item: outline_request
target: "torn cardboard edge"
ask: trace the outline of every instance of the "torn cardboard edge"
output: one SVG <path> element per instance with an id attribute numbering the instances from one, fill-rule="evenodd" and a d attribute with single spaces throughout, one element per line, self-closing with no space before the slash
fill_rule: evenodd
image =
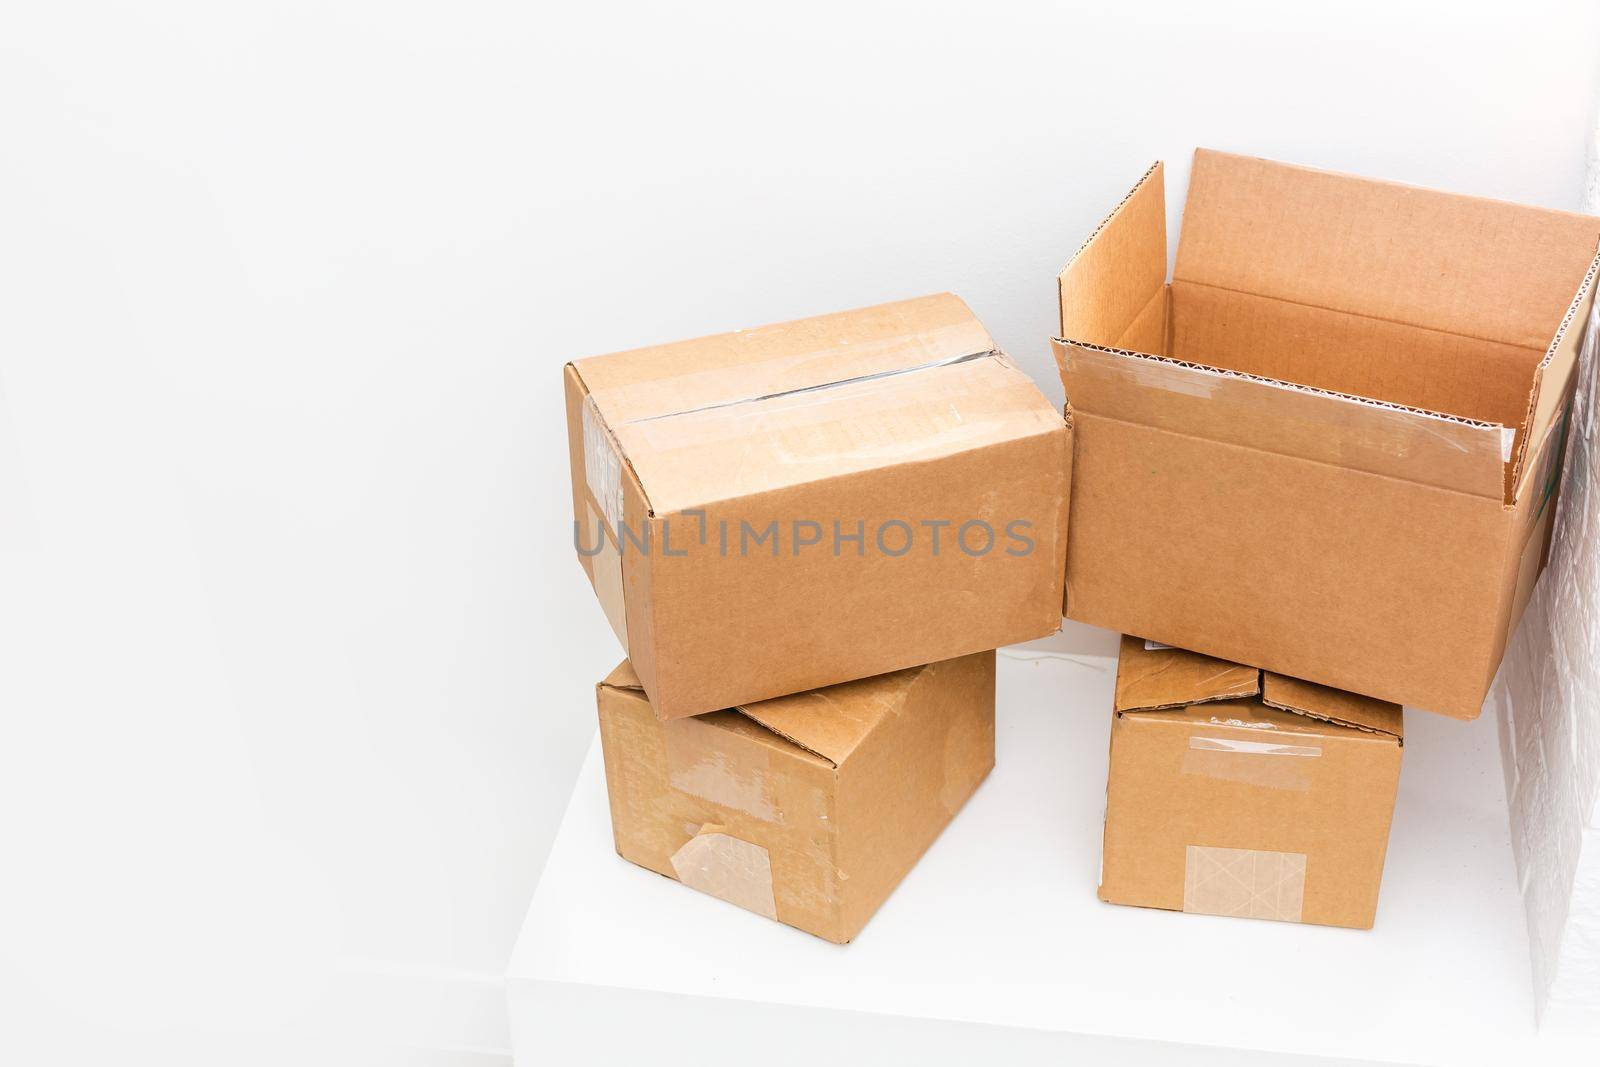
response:
<path id="1" fill-rule="evenodd" d="M 1117 715 L 1181 708 L 1218 701 L 1258 699 L 1264 705 L 1334 725 L 1392 738 L 1403 745 L 1403 710 L 1395 704 L 1169 646 L 1151 648 L 1146 640 L 1123 634 L 1119 651 L 1114 703 Z"/>

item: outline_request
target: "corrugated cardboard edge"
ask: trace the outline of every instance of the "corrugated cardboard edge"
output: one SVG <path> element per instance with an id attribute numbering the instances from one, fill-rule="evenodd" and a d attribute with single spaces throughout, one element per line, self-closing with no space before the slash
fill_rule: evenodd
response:
<path id="1" fill-rule="evenodd" d="M 1477 429 L 1510 430 L 1501 424 L 1345 393 L 1303 385 L 1261 375 L 1221 368 L 1193 361 L 1109 346 L 1066 337 L 1053 338 L 1053 345 L 1074 347 L 1144 361 L 1276 387 L 1291 391 L 1356 403 L 1370 408 L 1429 418 Z"/>
<path id="2" fill-rule="evenodd" d="M 1153 181 L 1161 187 L 1160 193 L 1162 206 L 1160 235 L 1162 250 L 1157 291 L 1161 290 L 1166 282 L 1164 161 L 1158 159 L 1152 163 L 1123 197 L 1084 240 L 1058 273 L 1058 328 L 1063 335 L 1067 334 L 1066 312 L 1068 304 L 1068 282 L 1074 268 L 1099 237 L 1113 225 L 1128 207 Z"/>
<path id="3" fill-rule="evenodd" d="M 1565 403 L 1564 395 L 1549 404 L 1550 416 L 1541 420 L 1540 415 L 1546 374 L 1554 364 L 1573 322 L 1577 320 L 1600 271 L 1600 249 L 1597 253 L 1535 371 L 1517 452 L 1507 474 L 1507 503 L 1514 503 L 1520 498 L 1526 458 L 1530 447 L 1529 443 L 1537 434 L 1542 445 L 1544 434 L 1536 432 L 1546 428 L 1540 423 L 1554 423 L 1554 413 Z M 1573 366 L 1576 366 L 1576 343 L 1573 347 Z M 1564 383 L 1561 393 L 1567 392 Z"/>
<path id="4" fill-rule="evenodd" d="M 1078 410 L 1090 416 L 1097 412 L 1092 393 L 1132 388 L 1145 406 L 1149 393 L 1180 394 L 1201 407 L 1190 409 L 1179 429 L 1122 410 L 1109 416 L 1121 421 L 1278 455 L 1328 464 L 1331 456 L 1303 440 L 1296 449 L 1276 434 L 1264 434 L 1258 429 L 1237 437 L 1215 425 L 1201 432 L 1189 421 L 1201 414 L 1218 388 L 1237 392 L 1236 403 L 1251 393 L 1249 404 L 1263 420 L 1304 428 L 1312 420 L 1342 427 L 1336 439 L 1351 445 L 1350 469 L 1416 484 L 1452 490 L 1504 504 L 1505 473 L 1515 432 L 1500 424 L 1285 381 L 1261 375 L 1071 338 L 1054 338 L 1052 345 L 1064 388 Z"/>
<path id="5" fill-rule="evenodd" d="M 1400 705 L 1271 672 L 1263 672 L 1261 701 L 1266 705 L 1310 718 L 1375 734 L 1385 735 L 1403 743 L 1403 712 Z"/>
<path id="6" fill-rule="evenodd" d="M 1058 274 L 1064 274 L 1108 225 L 1115 219 L 1118 214 L 1138 193 L 1143 186 L 1156 174 L 1164 169 L 1164 161 L 1159 159 L 1150 164 L 1146 170 L 1123 197 L 1084 240 L 1064 265 Z"/>

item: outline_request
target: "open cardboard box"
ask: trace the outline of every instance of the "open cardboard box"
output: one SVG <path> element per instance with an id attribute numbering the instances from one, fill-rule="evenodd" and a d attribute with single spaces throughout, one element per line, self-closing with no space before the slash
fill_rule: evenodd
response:
<path id="1" fill-rule="evenodd" d="M 1071 618 L 1359 693 L 1467 719 L 1476 717 L 1509 636 L 1544 562 L 1580 333 L 1592 304 L 1600 219 L 1436 192 L 1203 150 L 1195 154 L 1175 267 L 1168 283 L 1163 166 L 1156 164 L 1071 260 L 1060 276 L 1061 334 L 1054 345 L 1075 428 L 1075 463 L 1064 611 Z"/>

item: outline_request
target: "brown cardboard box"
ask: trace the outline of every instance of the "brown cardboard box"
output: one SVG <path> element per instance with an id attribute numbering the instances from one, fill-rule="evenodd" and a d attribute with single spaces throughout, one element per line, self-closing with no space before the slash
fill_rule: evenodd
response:
<path id="1" fill-rule="evenodd" d="M 961 300 L 946 294 L 682 343 L 579 360 L 565 370 L 575 518 L 580 559 L 658 714 L 666 719 L 696 714 L 1045 636 L 1060 626 L 1070 447 L 1069 427 L 1026 375 L 1007 358 Z"/>
<path id="2" fill-rule="evenodd" d="M 994 652 L 984 652 L 697 717 L 659 722 L 627 660 L 597 687 L 601 736 L 617 851 L 623 858 L 705 892 L 840 944 L 852 940 L 994 766 Z"/>
<path id="3" fill-rule="evenodd" d="M 1157 163 L 1073 258 L 1060 276 L 1061 335 L 1054 345 L 1076 432 L 1065 611 L 1071 618 L 1460 718 L 1474 718 L 1545 557 L 1577 344 L 1591 303 L 1600 220 L 1334 174 L 1204 150 L 1196 152 L 1172 281 L 1168 285 L 1163 172 Z"/>
<path id="4" fill-rule="evenodd" d="M 1203 913 L 1368 928 L 1373 924 L 1401 763 L 1403 714 L 1398 706 L 1177 649 L 1149 649 L 1141 639 L 1124 636 L 1119 659 L 1111 747 L 1100 898 L 1109 902 Z"/>

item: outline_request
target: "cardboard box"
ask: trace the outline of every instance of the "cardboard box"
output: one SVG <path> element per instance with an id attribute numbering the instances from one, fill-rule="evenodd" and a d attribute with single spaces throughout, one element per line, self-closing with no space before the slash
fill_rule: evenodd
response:
<path id="1" fill-rule="evenodd" d="M 1124 636 L 1119 657 L 1111 747 L 1100 898 L 1109 902 L 1192 912 L 1368 928 L 1373 924 L 1400 769 L 1403 741 L 1402 710 L 1395 705 L 1177 649 L 1151 648 L 1141 639 Z"/>
<path id="2" fill-rule="evenodd" d="M 1071 618 L 1460 718 L 1474 718 L 1544 560 L 1579 335 L 1592 300 L 1600 219 L 1441 193 L 1202 150 L 1195 155 L 1175 267 L 1168 285 L 1163 170 L 1157 163 L 1072 259 L 1060 276 L 1061 336 L 1054 345 L 1075 428 L 1075 464 L 1065 612 Z"/>
<path id="3" fill-rule="evenodd" d="M 597 687 L 601 735 L 617 852 L 625 859 L 740 906 L 838 943 L 851 941 L 992 769 L 994 761 L 994 653 L 985 652 L 692 718 L 659 722 L 628 661 Z"/>
<path id="4" fill-rule="evenodd" d="M 1067 423 L 957 297 L 945 294 L 688 342 L 579 360 L 565 367 L 576 538 L 581 561 L 659 716 L 672 719 L 1046 636 L 1060 627 L 1070 445 Z"/>

